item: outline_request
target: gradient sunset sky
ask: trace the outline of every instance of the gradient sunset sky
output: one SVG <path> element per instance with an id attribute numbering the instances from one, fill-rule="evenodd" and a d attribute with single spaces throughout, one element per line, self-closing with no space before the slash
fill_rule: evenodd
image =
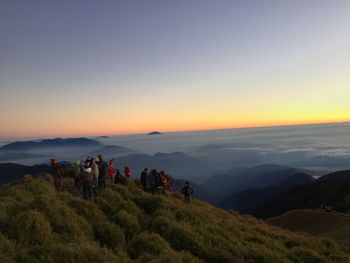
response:
<path id="1" fill-rule="evenodd" d="M 0 0 L 0 138 L 94 135 L 146 132 L 154 130 L 169 131 L 342 121 L 350 121 L 350 0 L 235 1 L 214 0 L 141 0 L 137 1 L 43 0 Z"/>

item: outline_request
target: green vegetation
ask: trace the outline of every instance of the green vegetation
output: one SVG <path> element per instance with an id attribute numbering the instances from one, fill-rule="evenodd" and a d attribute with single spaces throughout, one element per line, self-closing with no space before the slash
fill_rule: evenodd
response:
<path id="1" fill-rule="evenodd" d="M 28 176 L 21 181 L 0 187 L 0 262 L 144 262 L 247 262 L 252 263 L 333 262 L 350 262 L 350 252 L 347 247 L 338 244 L 330 240 L 292 233 L 270 225 L 263 221 L 247 216 L 242 216 L 235 212 L 228 212 L 214 207 L 204 202 L 196 201 L 187 205 L 183 203 L 181 195 L 173 194 L 166 196 L 153 196 L 140 190 L 139 186 L 130 180 L 126 186 L 114 185 L 102 193 L 93 201 L 85 201 L 70 191 L 57 193 L 54 189 L 50 176 L 44 175 L 34 179 Z"/>
<path id="2" fill-rule="evenodd" d="M 293 231 L 305 232 L 311 235 L 328 237 L 336 240 L 343 243 L 350 245 L 350 215 L 342 213 L 336 212 L 327 212 L 323 210 L 294 210 L 284 214 L 280 216 L 269 219 L 268 221 L 273 224 L 280 227 Z"/>

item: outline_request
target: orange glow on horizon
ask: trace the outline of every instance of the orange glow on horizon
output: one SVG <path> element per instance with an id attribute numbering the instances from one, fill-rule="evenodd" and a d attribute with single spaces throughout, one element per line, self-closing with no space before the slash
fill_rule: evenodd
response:
<path id="1" fill-rule="evenodd" d="M 267 127 L 286 126 L 304 125 L 321 124 L 344 123 L 350 122 L 350 118 L 340 118 L 338 119 L 319 120 L 301 121 L 293 121 L 289 122 L 285 121 L 278 121 L 262 122 L 251 123 L 247 122 L 237 123 L 233 125 L 216 125 L 206 124 L 195 126 L 176 126 L 176 125 L 165 127 L 160 127 L 152 129 L 144 129 L 140 128 L 120 130 L 106 129 L 102 129 L 82 130 L 81 132 L 78 130 L 70 131 L 60 130 L 62 131 L 56 130 L 54 132 L 31 134 L 24 136 L 16 135 L 11 138 L 42 138 L 65 137 L 75 137 L 88 136 L 90 137 L 106 135 L 107 136 L 122 135 L 145 134 L 152 131 L 158 131 L 166 133 L 175 132 L 188 132 L 206 130 L 219 130 L 230 129 L 253 128 Z M 9 138 L 11 136 L 4 136 Z"/>

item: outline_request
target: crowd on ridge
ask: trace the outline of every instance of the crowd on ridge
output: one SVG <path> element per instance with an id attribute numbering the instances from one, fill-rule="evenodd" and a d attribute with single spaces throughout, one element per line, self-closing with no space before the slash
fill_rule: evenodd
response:
<path id="1" fill-rule="evenodd" d="M 111 159 L 107 164 L 102 155 L 98 155 L 96 158 L 90 157 L 86 158 L 86 160 L 79 160 L 74 163 L 74 184 L 76 188 L 81 194 L 82 198 L 86 200 L 92 199 L 97 196 L 99 192 L 104 190 L 107 186 L 107 181 L 111 184 L 125 184 L 132 174 L 132 170 L 127 164 L 124 168 L 124 173 L 122 174 L 120 170 L 114 166 L 113 159 Z M 155 169 L 151 169 L 150 173 L 146 167 L 140 175 L 140 180 L 143 191 L 155 194 L 161 194 L 166 195 L 167 192 L 173 190 L 172 180 L 170 176 L 166 175 L 164 171 L 159 172 Z M 54 182 L 55 188 L 57 191 L 61 191 L 64 171 L 55 159 L 51 159 L 51 164 L 53 172 Z M 193 189 L 187 181 L 181 191 L 182 195 L 183 193 L 185 203 L 191 202 L 193 193 Z"/>

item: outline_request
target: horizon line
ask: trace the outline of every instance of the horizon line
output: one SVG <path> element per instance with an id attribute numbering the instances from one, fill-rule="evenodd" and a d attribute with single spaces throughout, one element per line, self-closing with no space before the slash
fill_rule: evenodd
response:
<path id="1" fill-rule="evenodd" d="M 223 128 L 214 128 L 200 129 L 178 130 L 162 131 L 157 129 L 150 131 L 141 132 L 120 133 L 116 133 L 110 132 L 98 134 L 90 135 L 82 135 L 50 136 L 45 137 L 35 136 L 29 136 L 9 138 L 0 138 L 0 140 L 8 140 L 23 139 L 34 140 L 45 139 L 68 138 L 86 138 L 106 136 L 110 137 L 111 136 L 125 136 L 142 135 L 146 135 L 150 132 L 156 131 L 160 132 L 164 134 L 177 133 L 184 133 L 204 131 L 214 131 L 233 130 L 248 129 L 252 129 L 282 127 L 289 127 L 304 126 L 319 125 L 342 124 L 350 124 L 350 119 L 345 121 L 323 122 L 309 122 L 305 123 L 283 124 L 270 124 L 254 126 L 231 127 Z"/>

